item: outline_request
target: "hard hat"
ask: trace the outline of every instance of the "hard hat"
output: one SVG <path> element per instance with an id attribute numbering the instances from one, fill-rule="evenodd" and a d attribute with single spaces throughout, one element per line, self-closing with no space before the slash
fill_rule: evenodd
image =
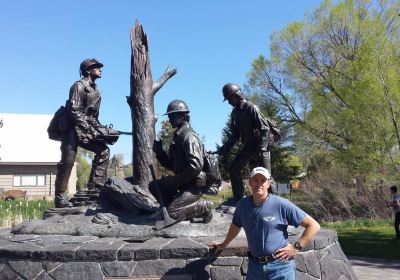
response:
<path id="1" fill-rule="evenodd" d="M 168 115 L 172 113 L 182 112 L 184 113 L 188 113 L 190 112 L 185 102 L 181 100 L 174 100 L 168 104 L 167 111 L 164 115 Z"/>
<path id="2" fill-rule="evenodd" d="M 232 83 L 228 83 L 224 85 L 222 90 L 224 98 L 223 102 L 224 101 L 225 101 L 232 97 L 233 95 L 237 95 L 240 96 L 241 94 L 241 88 L 236 84 Z"/>

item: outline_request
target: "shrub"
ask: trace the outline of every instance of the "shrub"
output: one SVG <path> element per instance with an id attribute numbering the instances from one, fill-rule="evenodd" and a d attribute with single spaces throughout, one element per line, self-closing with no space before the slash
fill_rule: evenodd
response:
<path id="1" fill-rule="evenodd" d="M 307 199 L 307 203 L 302 203 L 301 207 L 305 209 L 309 214 L 320 221 L 330 222 L 351 219 L 369 218 L 374 219 L 387 218 L 391 218 L 391 210 L 387 208 L 385 202 L 387 187 L 381 184 L 368 184 L 364 177 L 353 178 L 343 169 L 339 167 L 333 167 L 326 169 L 321 169 L 317 170 L 311 175 L 303 179 L 300 186 L 301 191 Z"/>

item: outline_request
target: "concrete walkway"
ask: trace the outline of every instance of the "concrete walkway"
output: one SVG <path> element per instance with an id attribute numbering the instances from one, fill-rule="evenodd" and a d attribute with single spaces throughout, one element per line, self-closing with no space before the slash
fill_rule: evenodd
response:
<path id="1" fill-rule="evenodd" d="M 360 257 L 348 256 L 348 258 L 352 265 L 353 270 L 359 280 L 400 280 L 400 261 L 394 261 L 381 259 L 377 259 L 364 257 Z"/>

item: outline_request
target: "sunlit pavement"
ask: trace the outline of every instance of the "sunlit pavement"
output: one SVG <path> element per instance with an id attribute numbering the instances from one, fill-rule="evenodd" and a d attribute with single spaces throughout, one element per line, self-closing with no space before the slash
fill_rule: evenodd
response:
<path id="1" fill-rule="evenodd" d="M 377 259 L 362 257 L 357 257 L 349 256 L 348 258 L 351 262 L 353 270 L 359 280 L 373 280 L 377 279 L 382 280 L 400 280 L 400 261 L 394 261 L 381 259 Z"/>

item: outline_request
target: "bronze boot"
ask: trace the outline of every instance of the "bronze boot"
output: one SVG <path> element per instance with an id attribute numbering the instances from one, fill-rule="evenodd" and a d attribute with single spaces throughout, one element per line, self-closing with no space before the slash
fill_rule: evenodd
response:
<path id="1" fill-rule="evenodd" d="M 65 194 L 66 193 L 60 193 L 56 195 L 55 198 L 54 203 L 55 201 L 55 207 L 58 208 L 64 208 L 71 207 L 74 205 L 70 202 L 69 202 Z"/>

